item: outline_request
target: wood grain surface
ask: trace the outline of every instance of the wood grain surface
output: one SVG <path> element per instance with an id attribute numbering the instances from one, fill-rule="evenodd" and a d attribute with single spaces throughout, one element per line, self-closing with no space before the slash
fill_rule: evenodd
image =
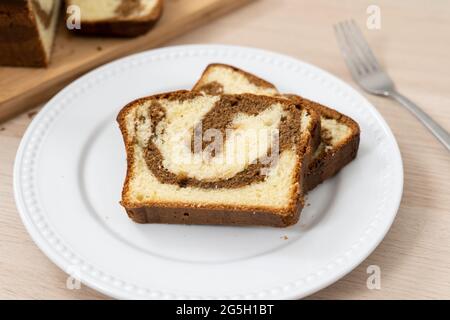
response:
<path id="1" fill-rule="evenodd" d="M 377 55 L 394 79 L 400 91 L 418 104 L 449 131 L 450 129 L 450 61 L 448 57 L 450 42 L 446 40 L 450 32 L 450 1 L 405 0 L 401 1 L 349 1 L 320 0 L 316 1 L 284 0 L 258 0 L 231 14 L 166 44 L 170 45 L 194 43 L 219 43 L 243 45 L 264 48 L 290 55 L 314 64 L 336 75 L 355 87 L 339 51 L 333 34 L 332 25 L 340 20 L 352 18 L 363 27 L 367 18 L 366 8 L 372 3 L 381 8 L 381 30 L 363 30 Z M 397 138 L 403 156 L 405 175 L 404 194 L 398 215 L 388 235 L 375 251 L 357 268 L 338 282 L 310 297 L 312 299 L 425 299 L 450 298 L 450 156 L 429 132 L 403 108 L 389 100 L 364 94 L 384 116 Z M 66 290 L 66 275 L 42 254 L 25 231 L 15 207 L 12 189 L 12 170 L 15 153 L 21 138 L 33 114 L 24 114 L 0 126 L 0 298 L 65 299 L 103 299 L 107 298 L 83 285 L 80 290 Z M 367 269 L 372 264 L 381 268 L 381 290 L 369 290 L 366 285 Z M 28 105 L 40 109 L 30 100 Z"/>
<path id="2" fill-rule="evenodd" d="M 95 67 L 122 56 L 138 51 L 155 47 L 177 36 L 185 33 L 212 20 L 229 11 L 245 4 L 253 0 L 165 0 L 163 14 L 160 20 L 152 30 L 143 36 L 131 39 L 118 39 L 76 36 L 67 31 L 62 17 L 57 33 L 50 66 L 46 68 L 24 68 L 0 67 L 0 122 L 29 109 L 31 105 L 41 102 L 50 97 L 71 80 L 89 70 Z"/>

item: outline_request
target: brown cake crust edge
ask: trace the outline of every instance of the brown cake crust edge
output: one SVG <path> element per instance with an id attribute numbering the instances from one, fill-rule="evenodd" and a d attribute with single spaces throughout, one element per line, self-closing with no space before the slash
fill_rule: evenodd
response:
<path id="1" fill-rule="evenodd" d="M 151 99 L 178 97 L 182 95 L 200 95 L 194 92 L 181 90 L 173 92 L 165 93 L 138 99 L 126 105 L 119 113 L 117 120 L 124 140 L 127 157 L 127 171 L 123 189 L 121 205 L 125 208 L 128 215 L 132 220 L 138 223 L 196 224 L 221 225 L 254 225 L 280 227 L 285 227 L 295 224 L 299 219 L 301 211 L 304 205 L 304 195 L 306 172 L 312 157 L 311 139 L 310 135 L 305 135 L 298 143 L 297 150 L 301 163 L 295 168 L 294 177 L 297 182 L 293 191 L 290 204 L 287 209 L 277 209 L 259 206 L 243 206 L 205 205 L 199 207 L 192 204 L 178 203 L 147 202 L 142 204 L 136 204 L 126 198 L 132 176 L 132 169 L 134 161 L 134 144 L 129 142 L 127 138 L 128 134 L 126 127 L 125 118 L 129 111 L 137 105 Z M 270 99 L 278 100 L 282 103 L 286 103 L 285 99 L 266 97 Z"/>
<path id="2" fill-rule="evenodd" d="M 37 23 L 34 15 L 30 7 L 30 2 L 23 0 L 19 1 L 5 0 L 0 5 L 0 17 L 2 14 L 6 16 L 0 24 L 0 66 L 23 67 L 47 67 L 49 63 L 49 59 L 46 54 L 42 43 L 39 39 L 39 33 Z M 23 30 L 14 30 L 14 23 L 19 25 Z M 17 40 L 18 35 L 23 41 Z"/>
<path id="3" fill-rule="evenodd" d="M 211 63 L 206 67 L 201 76 L 197 82 L 194 86 L 192 90 L 198 91 L 201 90 L 203 78 L 209 73 L 212 68 L 217 67 L 222 67 L 232 69 L 232 70 L 241 74 L 245 77 L 252 83 L 257 86 L 265 88 L 270 88 L 276 90 L 278 89 L 271 83 L 250 73 L 238 68 L 231 65 L 220 63 Z"/>
<path id="4" fill-rule="evenodd" d="M 309 166 L 308 172 L 305 185 L 307 192 L 313 189 L 318 185 L 337 174 L 340 170 L 353 160 L 356 158 L 359 147 L 360 139 L 360 128 L 357 122 L 351 118 L 335 110 L 314 102 L 313 101 L 314 107 L 321 115 L 321 116 L 329 119 L 333 119 L 346 125 L 350 128 L 351 132 L 350 136 L 335 146 L 331 152 L 326 152 L 317 158 L 312 160 Z"/>
<path id="5" fill-rule="evenodd" d="M 79 35 L 90 36 L 122 37 L 136 37 L 146 33 L 158 22 L 162 15 L 163 11 L 163 0 L 158 0 L 157 4 L 149 14 L 136 20 L 109 19 L 101 21 L 92 22 L 88 21 L 81 21 L 81 29 L 77 29 L 69 30 Z M 66 7 L 69 2 L 66 0 Z"/>

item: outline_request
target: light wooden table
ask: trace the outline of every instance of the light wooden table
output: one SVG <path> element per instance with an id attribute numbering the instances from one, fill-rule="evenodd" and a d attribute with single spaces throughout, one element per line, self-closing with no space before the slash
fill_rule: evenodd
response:
<path id="1" fill-rule="evenodd" d="M 365 26 L 367 5 L 376 4 L 381 8 L 381 30 L 363 30 L 371 44 L 402 92 L 420 105 L 446 128 L 450 130 L 450 68 L 448 36 L 450 32 L 450 2 L 441 0 L 367 1 L 338 1 L 260 0 L 240 10 L 173 41 L 167 45 L 194 43 L 215 43 L 236 44 L 264 48 L 294 56 L 323 68 L 354 85 L 338 50 L 331 27 L 334 22 L 353 17 L 361 26 Z M 316 299 L 333 298 L 339 299 L 450 298 L 450 156 L 438 142 L 406 111 L 389 100 L 365 95 L 384 116 L 397 138 L 403 157 L 405 173 L 404 194 L 400 210 L 392 228 L 383 242 L 360 266 L 341 280 L 311 297 Z M 12 171 L 15 152 L 32 115 L 26 114 L 0 125 L 0 298 L 65 299 L 102 299 L 106 297 L 84 286 L 79 290 L 66 290 L 66 275 L 45 257 L 34 244 L 23 227 L 15 207 L 12 189 Z M 381 290 L 369 290 L 366 286 L 367 275 L 366 270 L 369 265 L 378 265 L 381 269 Z"/>

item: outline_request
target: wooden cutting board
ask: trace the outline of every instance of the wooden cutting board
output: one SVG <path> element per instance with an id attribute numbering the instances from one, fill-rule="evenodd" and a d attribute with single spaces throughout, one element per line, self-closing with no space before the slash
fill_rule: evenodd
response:
<path id="1" fill-rule="evenodd" d="M 95 67 L 125 55 L 158 46 L 174 37 L 187 32 L 231 10 L 246 4 L 253 0 L 165 0 L 163 16 L 156 26 L 146 35 L 132 39 L 91 38 L 75 36 L 65 29 L 65 23 L 60 20 L 60 27 L 57 32 L 52 59 L 49 67 L 45 69 L 22 68 L 0 67 L 0 123 L 48 99 L 52 96 L 66 84 L 78 76 Z"/>

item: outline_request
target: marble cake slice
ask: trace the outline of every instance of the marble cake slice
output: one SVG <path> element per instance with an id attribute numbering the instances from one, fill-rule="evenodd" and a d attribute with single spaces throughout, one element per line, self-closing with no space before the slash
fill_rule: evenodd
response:
<path id="1" fill-rule="evenodd" d="M 125 143 L 128 165 L 121 203 L 132 220 L 139 223 L 213 224 L 224 225 L 259 225 L 285 227 L 297 223 L 304 201 L 303 194 L 306 170 L 312 154 L 311 141 L 312 116 L 290 100 L 249 94 L 229 95 L 210 95 L 198 92 L 177 91 L 143 98 L 132 102 L 122 109 L 117 118 Z M 216 144 L 218 137 L 223 139 L 221 144 Z"/>
<path id="2" fill-rule="evenodd" d="M 360 129 L 358 124 L 351 118 L 335 110 L 299 96 L 290 94 L 284 95 L 280 94 L 275 86 L 269 82 L 245 71 L 229 65 L 223 64 L 211 64 L 204 71 L 201 77 L 192 90 L 204 92 L 210 94 L 230 94 L 251 93 L 260 95 L 275 96 L 281 96 L 290 99 L 295 103 L 313 112 L 319 113 L 320 119 L 320 125 L 313 135 L 313 146 L 314 152 L 312 160 L 309 167 L 305 183 L 306 192 L 311 190 L 324 181 L 332 177 L 356 157 L 359 146 L 360 134 Z"/>

